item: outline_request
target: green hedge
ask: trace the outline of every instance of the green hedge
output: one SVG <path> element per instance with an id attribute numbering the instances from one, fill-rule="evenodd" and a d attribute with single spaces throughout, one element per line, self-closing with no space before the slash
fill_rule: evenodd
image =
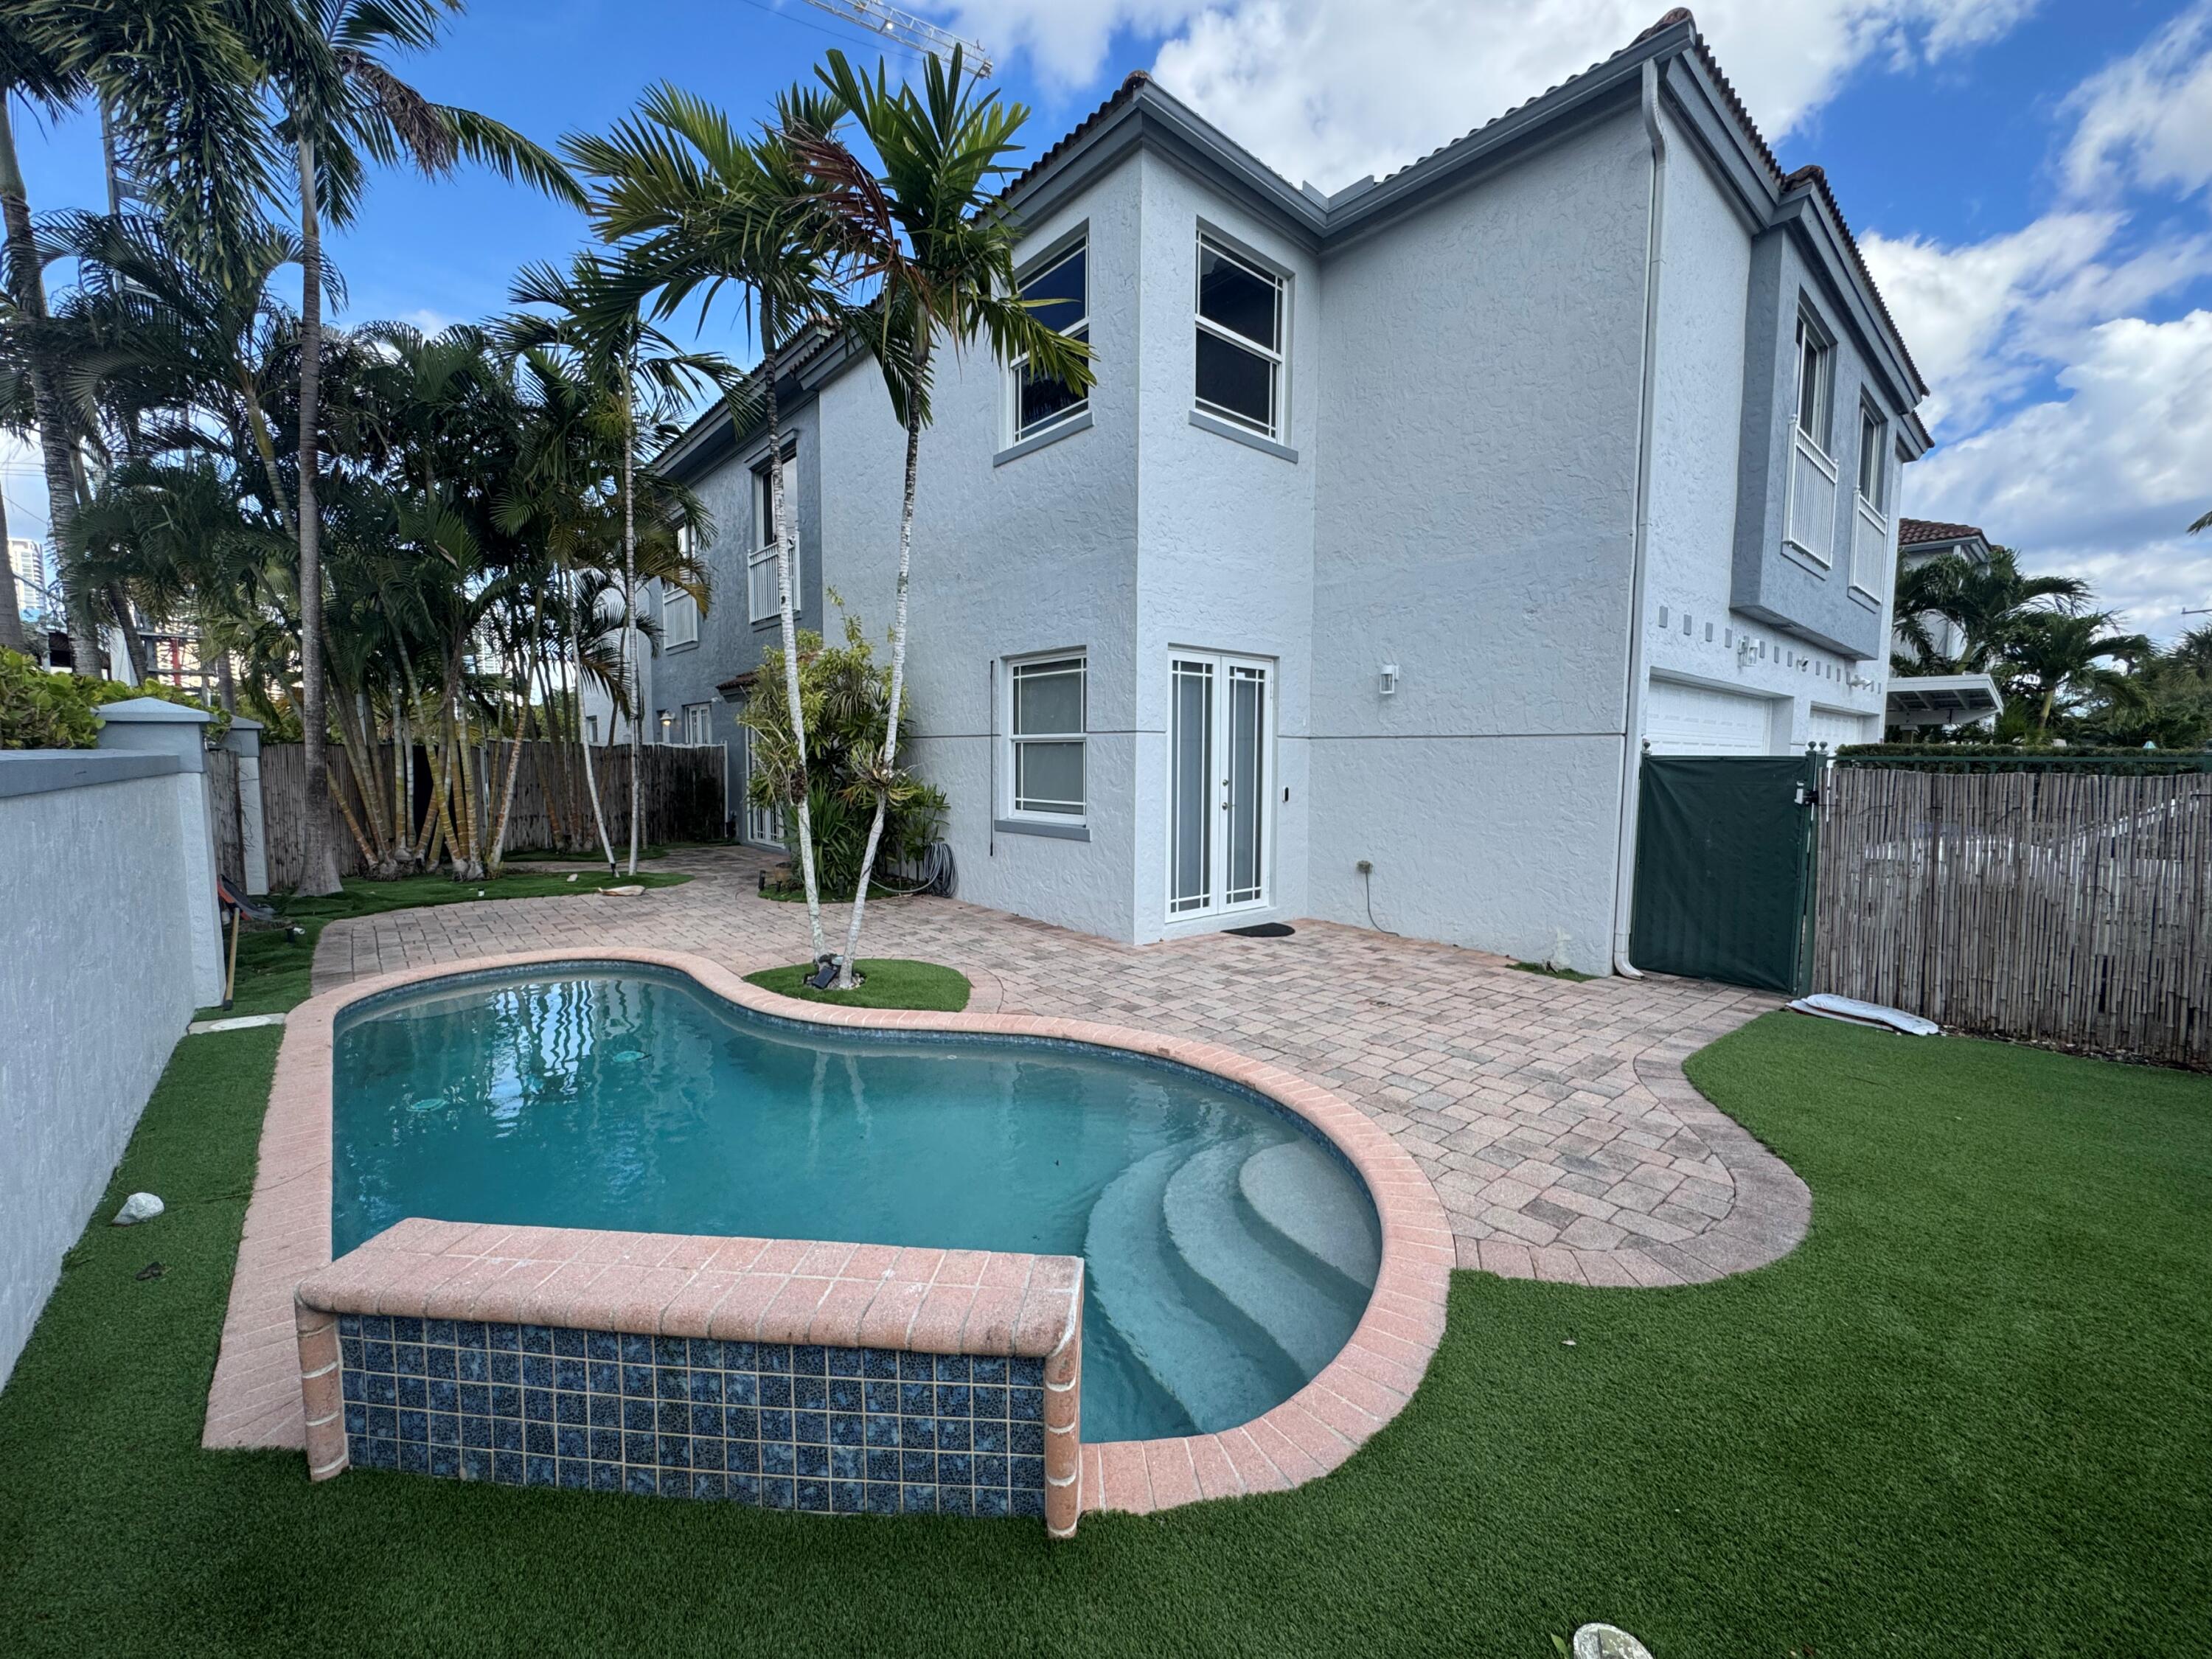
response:
<path id="1" fill-rule="evenodd" d="M 0 749 L 96 748 L 100 721 L 95 711 L 103 705 L 146 696 L 202 710 L 214 716 L 204 734 L 210 746 L 221 741 L 230 726 L 230 716 L 220 709 L 209 709 L 192 696 L 165 683 L 151 680 L 137 686 L 70 673 L 51 672 L 27 654 L 0 648 Z"/>

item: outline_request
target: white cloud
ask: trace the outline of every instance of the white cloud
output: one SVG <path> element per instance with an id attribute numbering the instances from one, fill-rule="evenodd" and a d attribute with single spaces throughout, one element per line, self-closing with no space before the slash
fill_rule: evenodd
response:
<path id="1" fill-rule="evenodd" d="M 2212 604 L 2212 543 L 2182 532 L 2212 498 L 2212 310 L 2197 310 L 2168 322 L 2118 318 L 2086 331 L 2076 356 L 2056 377 L 2067 396 L 2027 404 L 1968 437 L 1938 449 L 1906 472 L 1905 494 L 1910 511 L 1982 525 L 1996 539 L 2021 548 L 2031 568 L 2064 569 L 2090 577 L 2103 603 L 2125 611 L 2132 625 L 2162 636 L 2180 631 L 2180 608 Z"/>
<path id="2" fill-rule="evenodd" d="M 1001 52 L 1026 51 L 1048 77 L 1078 84 L 1098 73 L 1116 28 L 1168 33 L 1154 67 L 1161 82 L 1286 175 L 1334 189 L 1366 173 L 1383 173 L 1477 126 L 1625 46 L 1664 10 L 1660 0 L 1532 0 L 1512 7 L 1451 0 L 945 0 L 960 28 Z M 2034 8 L 2035 0 L 1710 0 L 1696 9 L 1699 25 L 1770 139 L 1785 134 L 1826 100 L 1855 67 L 1871 59 L 1897 64 L 1942 58 L 1999 37 Z"/>
<path id="3" fill-rule="evenodd" d="M 2201 0 L 2163 27 L 2140 51 L 2090 77 L 2069 100 L 2068 108 L 2079 118 L 2076 131 L 2064 159 L 2065 181 L 2076 194 L 2094 195 L 2119 184 L 2188 193 L 2212 183 L 2212 0 Z"/>

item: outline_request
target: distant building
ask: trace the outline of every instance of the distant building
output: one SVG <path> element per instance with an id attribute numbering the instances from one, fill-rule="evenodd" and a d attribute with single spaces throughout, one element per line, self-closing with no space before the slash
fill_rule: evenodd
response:
<path id="1" fill-rule="evenodd" d="M 46 562 L 42 544 L 33 538 L 10 536 L 8 540 L 8 556 L 18 585 L 18 607 L 27 616 L 41 615 L 44 606 L 44 590 L 46 585 Z"/>

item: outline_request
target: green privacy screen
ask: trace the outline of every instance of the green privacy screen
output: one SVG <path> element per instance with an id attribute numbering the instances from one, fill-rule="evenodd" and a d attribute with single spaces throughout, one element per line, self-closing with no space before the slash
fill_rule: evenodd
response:
<path id="1" fill-rule="evenodd" d="M 1640 969 L 1795 993 L 1806 986 L 1814 813 L 1809 803 L 1821 773 L 1817 757 L 1694 757 L 1647 756 L 1643 760 L 1631 952 Z"/>

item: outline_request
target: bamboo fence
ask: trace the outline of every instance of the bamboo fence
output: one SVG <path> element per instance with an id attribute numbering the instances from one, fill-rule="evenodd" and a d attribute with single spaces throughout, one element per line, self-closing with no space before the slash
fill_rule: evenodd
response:
<path id="1" fill-rule="evenodd" d="M 1837 766 L 1822 791 L 1814 988 L 1906 1010 L 1964 1030 L 2071 1046 L 2203 1068 L 2212 1066 L 2212 775 L 2121 775 L 2092 770 L 2024 770 L 1966 775 Z"/>
<path id="2" fill-rule="evenodd" d="M 522 744 L 504 851 L 569 851 L 584 859 L 598 856 L 598 838 L 576 744 L 532 740 Z M 640 790 L 645 807 L 641 839 L 645 842 L 720 840 L 727 834 L 726 746 L 647 744 L 641 751 Z M 276 744 L 261 750 L 261 781 L 270 885 L 280 891 L 297 887 L 304 869 L 305 773 L 301 744 Z M 608 832 L 619 858 L 628 848 L 629 758 L 626 747 L 594 748 L 593 764 Z M 473 748 L 470 760 L 477 808 L 487 835 L 499 803 L 489 793 L 506 763 L 506 744 Z M 334 797 L 330 806 L 330 838 L 342 877 L 361 874 L 365 863 L 344 812 Z M 357 820 L 362 817 L 362 804 L 349 754 L 335 745 L 328 751 L 334 789 L 343 789 Z M 412 751 L 417 831 L 434 791 L 429 757 L 420 746 Z M 391 776 L 391 745 L 382 745 L 381 773 Z M 236 786 L 234 767 L 228 792 L 234 820 Z"/>

